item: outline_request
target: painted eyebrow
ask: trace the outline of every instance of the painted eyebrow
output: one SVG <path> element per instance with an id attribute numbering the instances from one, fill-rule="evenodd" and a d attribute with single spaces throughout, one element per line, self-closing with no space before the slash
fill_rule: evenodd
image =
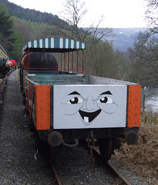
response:
<path id="1" fill-rule="evenodd" d="M 81 95 L 76 91 L 73 92 L 67 95 Z"/>
<path id="2" fill-rule="evenodd" d="M 101 93 L 101 95 L 108 94 L 112 95 L 113 94 L 109 91 L 104 91 L 106 92 Z"/>

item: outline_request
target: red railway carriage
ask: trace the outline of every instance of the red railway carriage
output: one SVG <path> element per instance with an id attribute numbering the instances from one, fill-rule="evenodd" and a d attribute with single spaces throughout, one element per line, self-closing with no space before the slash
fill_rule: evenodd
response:
<path id="1" fill-rule="evenodd" d="M 130 82 L 94 76 L 87 76 L 83 75 L 84 63 L 84 51 L 86 48 L 86 44 L 67 38 L 57 38 L 55 37 L 36 40 L 29 42 L 24 46 L 23 51 L 24 52 L 20 60 L 20 74 L 21 92 L 25 98 L 27 110 L 32 121 L 32 127 L 41 141 L 48 142 L 52 148 L 64 146 L 68 147 L 87 146 L 87 140 L 95 141 L 93 145 L 99 146 L 101 155 L 105 160 L 109 160 L 115 149 L 120 148 L 120 139 L 124 137 L 128 144 L 136 144 L 138 137 L 138 131 L 140 126 L 141 92 L 141 85 Z"/>

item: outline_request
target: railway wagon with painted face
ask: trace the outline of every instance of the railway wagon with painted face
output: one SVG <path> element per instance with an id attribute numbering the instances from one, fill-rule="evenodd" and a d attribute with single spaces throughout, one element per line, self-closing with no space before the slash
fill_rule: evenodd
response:
<path id="1" fill-rule="evenodd" d="M 87 76 L 83 75 L 84 65 L 84 50 L 87 48 L 85 44 L 71 39 L 54 37 L 56 38 L 47 38 L 36 40 L 29 42 L 24 46 L 23 51 L 24 52 L 20 60 L 20 76 L 21 90 L 26 102 L 26 108 L 32 121 L 32 125 L 40 140 L 48 142 L 52 148 L 63 146 L 69 147 L 86 146 L 91 143 L 91 144 L 99 147 L 101 155 L 105 160 L 109 160 L 115 149 L 120 149 L 120 139 L 125 137 L 125 141 L 129 144 L 135 144 L 138 139 L 138 131 L 140 126 L 141 92 L 141 86 L 135 83 L 107 78 L 94 76 Z"/>

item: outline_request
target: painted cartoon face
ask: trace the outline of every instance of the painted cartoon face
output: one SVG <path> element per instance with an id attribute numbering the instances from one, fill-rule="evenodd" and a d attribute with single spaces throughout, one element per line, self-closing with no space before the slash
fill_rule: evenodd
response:
<path id="1" fill-rule="evenodd" d="M 79 114 L 81 117 L 84 124 L 87 125 L 91 124 L 95 118 L 99 116 L 101 112 L 103 112 L 107 114 L 112 114 L 115 110 L 117 106 L 117 105 L 113 100 L 113 95 L 109 90 L 103 92 L 98 95 L 97 96 L 92 93 L 91 93 L 86 96 L 76 91 L 74 91 L 68 94 L 66 97 L 64 102 L 60 102 L 65 106 L 67 106 L 67 109 L 65 109 L 65 115 L 70 116 L 74 115 L 75 114 Z"/>
<path id="2" fill-rule="evenodd" d="M 104 128 L 121 127 L 125 127 L 126 125 L 127 98 L 127 85 L 92 85 L 94 84 L 88 85 L 82 85 L 54 85 L 53 89 L 53 128 L 58 129 L 75 129 L 98 128 Z"/>

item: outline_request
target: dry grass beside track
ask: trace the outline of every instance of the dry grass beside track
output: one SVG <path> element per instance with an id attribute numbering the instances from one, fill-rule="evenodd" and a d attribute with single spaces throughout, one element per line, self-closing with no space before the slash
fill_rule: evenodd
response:
<path id="1" fill-rule="evenodd" d="M 158 184 L 158 114 L 153 114 L 150 112 L 146 113 L 142 113 L 141 118 L 141 124 L 139 132 L 139 139 L 137 144 L 132 146 L 128 146 L 125 142 L 122 146 L 121 149 L 114 153 L 118 153 L 113 157 L 120 163 L 121 166 L 125 167 L 141 177 L 143 179 L 150 184 L 154 184 L 152 185 Z"/>

